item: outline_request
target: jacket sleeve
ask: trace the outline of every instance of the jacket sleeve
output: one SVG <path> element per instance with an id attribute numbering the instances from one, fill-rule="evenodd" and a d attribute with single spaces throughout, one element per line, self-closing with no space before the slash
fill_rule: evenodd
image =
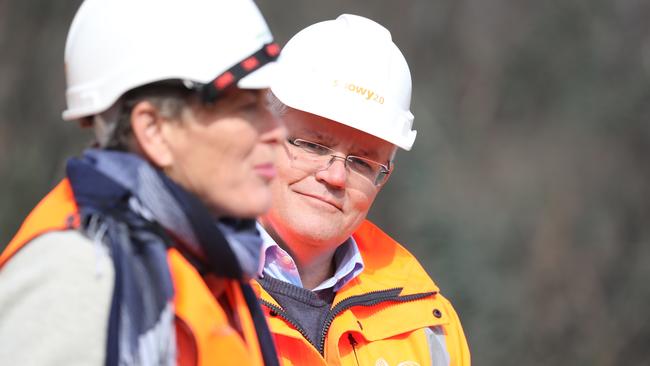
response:
<path id="1" fill-rule="evenodd" d="M 470 366 L 471 364 L 470 354 L 468 344 L 458 315 L 449 301 L 443 297 L 442 299 L 446 311 L 449 316 L 450 321 L 449 325 L 445 327 L 445 340 L 450 359 L 449 366 Z"/>
<path id="2" fill-rule="evenodd" d="M 9 365 L 104 365 L 108 318 L 114 281 L 114 270 L 110 257 L 102 245 L 94 243 L 76 231 L 63 231 L 44 234 L 34 239 L 11 258 L 0 270 L 0 360 Z"/>

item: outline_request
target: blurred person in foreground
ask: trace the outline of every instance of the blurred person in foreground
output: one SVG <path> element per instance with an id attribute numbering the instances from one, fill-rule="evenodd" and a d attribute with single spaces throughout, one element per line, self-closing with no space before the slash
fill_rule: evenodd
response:
<path id="1" fill-rule="evenodd" d="M 278 149 L 278 177 L 273 183 L 272 209 L 260 219 L 264 239 L 263 264 L 257 286 L 282 363 L 289 365 L 470 365 L 470 358 L 467 343 L 457 314 L 415 258 L 405 249 L 365 218 L 374 200 L 393 170 L 397 147 L 410 150 L 417 132 L 411 130 L 413 116 L 410 111 L 411 78 L 407 63 L 385 28 L 369 19 L 352 15 L 343 15 L 336 19 L 315 24 L 297 33 L 283 49 L 278 64 L 280 69 L 272 86 L 272 104 L 281 114 L 288 131 L 288 138 Z"/>
<path id="2" fill-rule="evenodd" d="M 62 117 L 94 127 L 98 146 L 67 162 L 65 179 L 43 199 L 25 221 L 0 258 L 0 358 L 5 365 L 278 365 L 272 338 L 249 281 L 257 272 L 262 242 L 253 219 L 267 210 L 271 202 L 270 182 L 275 175 L 274 148 L 287 136 L 284 128 L 269 109 L 266 91 L 279 50 L 258 8 L 249 0 L 85 0 L 71 24 L 66 43 L 67 108 Z"/>

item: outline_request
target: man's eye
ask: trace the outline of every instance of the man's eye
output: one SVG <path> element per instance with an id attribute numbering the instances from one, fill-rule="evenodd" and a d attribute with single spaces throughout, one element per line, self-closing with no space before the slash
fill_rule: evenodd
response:
<path id="1" fill-rule="evenodd" d="M 349 158 L 349 163 L 353 169 L 359 172 L 364 173 L 374 173 L 376 169 L 376 167 L 371 163 L 365 160 L 358 158 Z"/>
<path id="2" fill-rule="evenodd" d="M 315 143 L 307 141 L 301 140 L 297 140 L 296 142 L 298 146 L 311 153 L 319 154 L 320 155 L 324 155 L 330 153 L 330 149 L 322 145 Z"/>

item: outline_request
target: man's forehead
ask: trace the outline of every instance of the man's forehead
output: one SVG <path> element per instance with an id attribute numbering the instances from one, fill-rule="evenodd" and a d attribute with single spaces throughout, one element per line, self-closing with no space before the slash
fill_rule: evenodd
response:
<path id="1" fill-rule="evenodd" d="M 384 158 L 384 151 L 389 151 L 389 155 L 392 156 L 395 149 L 394 145 L 365 132 L 352 127 L 327 118 L 298 110 L 292 109 L 289 113 L 286 125 L 289 133 L 292 137 L 307 139 L 334 148 L 340 147 L 346 149 L 348 153 L 373 159 L 378 158 Z"/>
<path id="2" fill-rule="evenodd" d="M 293 123 L 288 124 L 288 128 L 290 133 L 302 138 L 314 140 L 332 147 L 350 140 L 357 132 L 352 127 L 346 126 L 330 120 L 321 117 L 313 118 L 299 118 Z"/>
<path id="3" fill-rule="evenodd" d="M 292 116 L 287 122 L 287 127 L 291 132 L 304 134 L 310 136 L 324 139 L 333 140 L 332 142 L 338 142 L 338 140 L 345 139 L 351 136 L 357 135 L 362 132 L 354 128 L 330 119 L 309 113 L 297 110 L 292 110 Z"/>
<path id="4" fill-rule="evenodd" d="M 367 146 L 367 142 L 362 139 L 353 138 L 357 136 L 348 135 L 338 131 L 324 131 L 307 128 L 301 129 L 294 131 L 290 131 L 292 137 L 304 139 L 318 143 L 334 149 L 339 148 L 345 150 L 347 154 L 356 155 L 373 159 L 381 157 L 377 148 Z"/>
<path id="5" fill-rule="evenodd" d="M 302 126 L 305 128 L 301 128 L 296 131 L 299 135 L 299 137 L 311 140 L 324 144 L 331 147 L 340 144 L 341 136 L 331 132 L 315 129 L 311 126 Z"/>

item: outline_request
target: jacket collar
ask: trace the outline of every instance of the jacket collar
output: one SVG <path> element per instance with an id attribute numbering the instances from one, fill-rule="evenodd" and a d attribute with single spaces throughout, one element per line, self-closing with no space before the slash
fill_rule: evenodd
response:
<path id="1" fill-rule="evenodd" d="M 415 329 L 446 324 L 450 322 L 450 312 L 443 297 L 437 295 L 439 289 L 413 255 L 369 221 L 365 221 L 357 230 L 353 236 L 357 243 L 365 265 L 364 271 L 337 292 L 332 308 L 340 320 L 332 324 L 328 338 L 337 339 L 347 331 L 353 330 L 362 333 L 367 340 L 383 339 Z M 297 339 L 302 339 L 301 334 L 295 329 L 287 326 L 280 317 L 271 315 L 268 319 L 272 332 Z M 253 286 L 259 297 L 264 301 L 274 306 L 281 307 L 256 281 Z M 350 309 L 350 303 L 363 302 L 370 304 L 376 304 L 371 307 L 365 306 L 353 307 L 354 311 L 336 311 L 337 308 Z M 373 313 L 381 310 L 381 317 L 373 317 L 366 315 L 368 311 Z M 381 297 L 390 298 L 388 302 L 381 302 Z M 401 306 L 391 306 L 397 302 Z"/>
<path id="2" fill-rule="evenodd" d="M 398 288 L 402 289 L 400 295 L 409 295 L 429 292 L 438 293 L 439 289 L 415 257 L 399 244 L 367 219 L 355 232 L 353 236 L 359 248 L 366 268 L 360 275 L 345 286 L 337 294 L 337 300 L 370 292 Z"/>
<path id="3" fill-rule="evenodd" d="M 337 292 L 334 304 L 349 297 L 364 295 L 371 292 L 384 291 L 399 288 L 401 296 L 425 293 L 436 293 L 440 290 L 414 256 L 367 219 L 355 232 L 353 236 L 363 260 L 364 266 L 363 272 L 347 283 Z M 264 294 L 264 299 L 273 302 L 271 297 L 259 288 L 259 283 L 254 286 L 259 293 Z"/>

